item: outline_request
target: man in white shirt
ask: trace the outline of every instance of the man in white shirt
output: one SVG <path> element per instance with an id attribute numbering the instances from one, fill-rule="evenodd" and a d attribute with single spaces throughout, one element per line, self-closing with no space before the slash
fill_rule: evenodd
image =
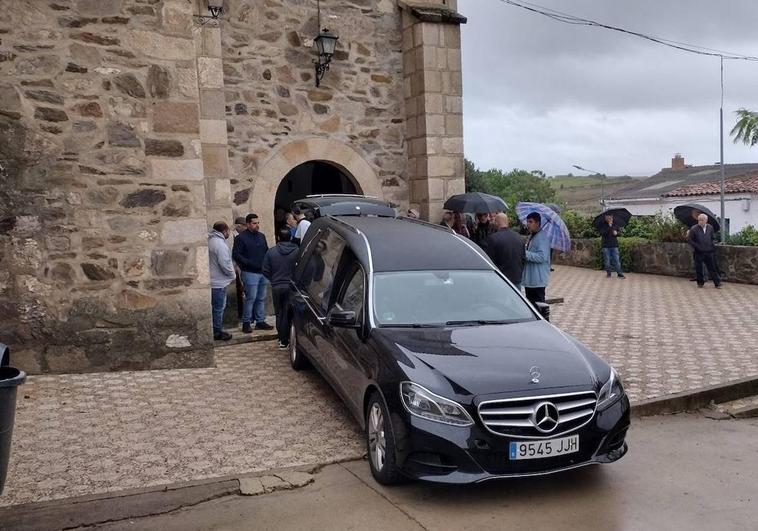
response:
<path id="1" fill-rule="evenodd" d="M 304 237 L 311 223 L 306 217 L 302 210 L 297 207 L 293 207 L 292 214 L 294 215 L 297 222 L 297 226 L 294 237 L 292 241 L 298 245 L 300 244 Z"/>

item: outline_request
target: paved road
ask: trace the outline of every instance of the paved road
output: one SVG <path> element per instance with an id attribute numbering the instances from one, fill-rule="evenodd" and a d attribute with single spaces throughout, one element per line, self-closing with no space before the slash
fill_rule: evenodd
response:
<path id="1" fill-rule="evenodd" d="M 109 524 L 96 529 L 163 530 L 321 530 L 445 530 L 449 529 L 494 530 L 554 529 L 559 530 L 754 530 L 758 519 L 758 492 L 755 479 L 758 473 L 758 419 L 717 421 L 694 415 L 652 417 L 634 422 L 630 436 L 631 450 L 621 461 L 609 466 L 580 469 L 562 475 L 491 483 L 470 487 L 447 487 L 413 483 L 389 489 L 380 487 L 371 478 L 366 461 L 357 461 L 325 467 L 317 476 L 315 482 L 307 487 L 252 497 L 233 496 L 222 498 L 166 515 Z"/>
<path id="2" fill-rule="evenodd" d="M 13 451 L 5 492 L 0 498 L 0 506 L 157 485 L 357 457 L 363 454 L 363 443 L 352 418 L 320 376 L 315 372 L 295 373 L 289 368 L 286 352 L 277 351 L 271 342 L 217 348 L 216 368 L 70 375 L 33 376 L 20 388 Z M 758 286 L 726 284 L 723 290 L 699 289 L 685 279 L 632 273 L 624 280 L 606 279 L 603 271 L 557 266 L 548 295 L 565 297 L 566 303 L 553 307 L 553 322 L 587 344 L 619 369 L 632 402 L 746 377 L 758 375 L 758 331 L 752 309 L 758 299 Z M 695 317 L 699 308 L 707 309 L 705 320 Z"/>

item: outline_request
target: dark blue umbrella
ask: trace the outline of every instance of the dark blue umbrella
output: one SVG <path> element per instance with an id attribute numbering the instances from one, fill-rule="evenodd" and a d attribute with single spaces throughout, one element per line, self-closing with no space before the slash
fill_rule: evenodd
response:
<path id="1" fill-rule="evenodd" d="M 516 206 L 517 214 L 522 223 L 526 223 L 526 218 L 532 211 L 541 215 L 541 231 L 546 233 L 550 241 L 551 248 L 566 252 L 571 249 L 571 240 L 569 231 L 565 224 L 557 213 L 548 206 L 540 203 L 524 202 L 519 202 Z"/>

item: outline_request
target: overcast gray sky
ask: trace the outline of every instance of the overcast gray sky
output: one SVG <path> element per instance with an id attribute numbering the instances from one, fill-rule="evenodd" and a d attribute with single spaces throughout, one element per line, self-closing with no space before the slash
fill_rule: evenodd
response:
<path id="1" fill-rule="evenodd" d="M 598 28 L 565 24 L 494 0 L 459 0 L 458 9 L 469 21 L 462 27 L 465 155 L 481 168 L 543 170 L 548 174 L 583 173 L 572 168 L 573 163 L 609 175 L 651 175 L 668 165 L 674 153 L 681 152 L 687 164 L 711 164 L 719 160 L 719 128 L 720 85 L 718 59 L 682 52 L 627 35 Z M 741 54 L 758 56 L 758 0 L 531 0 L 540 5 L 607 24 L 670 39 Z M 725 163 L 758 162 L 758 149 L 734 144 L 728 134 L 735 122 L 734 110 L 741 107 L 758 110 L 758 62 L 724 61 L 725 95 L 724 105 Z"/>

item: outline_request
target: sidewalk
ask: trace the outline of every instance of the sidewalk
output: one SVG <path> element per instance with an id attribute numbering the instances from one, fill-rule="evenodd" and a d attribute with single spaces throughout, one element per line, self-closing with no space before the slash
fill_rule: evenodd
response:
<path id="1" fill-rule="evenodd" d="M 208 478 L 242 474 L 297 465 L 309 465 L 362 456 L 365 448 L 356 424 L 327 383 L 314 371 L 296 373 L 289 368 L 288 352 L 276 350 L 274 341 L 217 348 L 217 368 L 30 377 L 19 393 L 11 463 L 5 491 L 0 498 L 0 506 Z M 624 280 L 606 279 L 603 272 L 557 266 L 548 296 L 565 298 L 566 303 L 552 307 L 552 322 L 580 339 L 618 368 L 633 402 L 758 375 L 758 331 L 752 311 L 758 299 L 758 286 L 725 284 L 724 290 L 697 289 L 695 284 L 679 278 L 631 274 Z"/>

